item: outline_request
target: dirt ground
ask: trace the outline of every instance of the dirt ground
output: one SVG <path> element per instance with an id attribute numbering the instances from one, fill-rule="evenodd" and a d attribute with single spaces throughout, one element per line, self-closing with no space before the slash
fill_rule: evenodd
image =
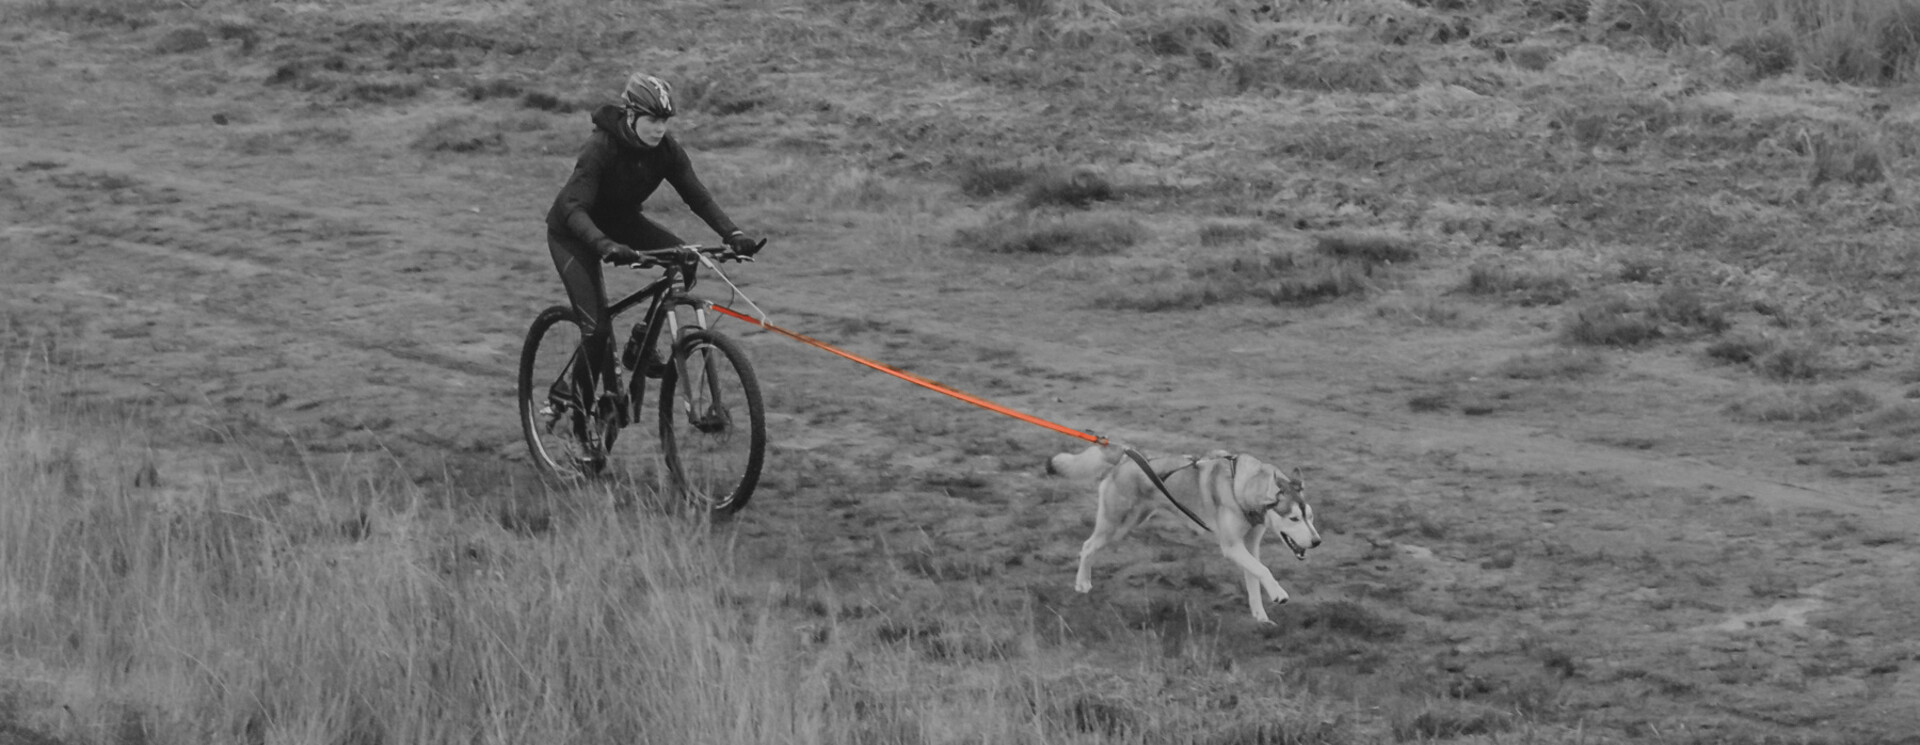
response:
<path id="1" fill-rule="evenodd" d="M 1503 363 L 1554 350 L 1563 309 L 1436 298 L 1464 264 L 1448 261 L 1388 295 L 1301 307 L 1246 302 L 1153 313 L 1106 308 L 1101 297 L 1135 288 L 1100 279 L 1115 266 L 1168 267 L 1182 255 L 1153 243 L 1116 258 L 976 253 L 952 239 L 994 209 L 933 178 L 886 177 L 884 208 L 814 195 L 764 174 L 812 166 L 850 180 L 838 154 L 771 145 L 779 120 L 730 123 L 696 111 L 680 124 L 709 183 L 742 222 L 773 239 L 762 260 L 732 273 L 773 322 L 1043 417 L 1166 453 L 1231 448 L 1304 470 L 1327 542 L 1304 562 L 1266 555 L 1294 599 L 1267 629 L 1247 619 L 1237 577 L 1203 540 L 1166 518 L 1101 556 L 1091 595 L 1070 591 L 1075 554 L 1091 523 L 1091 489 L 1044 478 L 1040 463 L 1079 442 L 948 400 L 737 323 L 770 398 L 773 452 L 762 490 L 733 526 L 742 568 L 802 585 L 830 583 L 856 598 L 874 581 L 1024 601 L 1099 658 L 1114 628 L 1205 628 L 1240 666 L 1281 670 L 1321 667 L 1327 691 L 1410 677 L 1461 701 L 1506 706 L 1546 690 L 1554 720 L 1632 739 L 1671 741 L 1911 741 L 1920 730 L 1920 516 L 1914 460 L 1871 457 L 1899 444 L 1861 426 L 1760 423 L 1727 415 L 1729 405 L 1778 388 L 1676 345 L 1604 353 L 1598 370 L 1574 379 L 1502 375 Z M 37 353 L 78 382 L 62 395 L 142 416 L 161 478 L 184 484 L 252 456 L 310 469 L 390 459 L 414 479 L 480 500 L 509 500 L 530 479 L 513 409 L 513 364 L 527 322 L 561 295 L 541 237 L 543 213 L 585 131 L 585 113 L 529 111 L 436 88 L 409 100 L 322 105 L 299 87 L 267 84 L 277 63 L 216 34 L 209 47 L 163 54 L 166 27 L 119 28 L 66 21 L 16 24 L 0 34 L 0 342 Z M 422 147 L 439 125 L 456 117 L 509 123 L 477 149 Z M 1901 401 L 1903 345 L 1882 348 L 1889 361 L 1849 382 L 1886 401 Z M 1358 609 L 1368 626 L 1322 649 L 1289 642 L 1345 618 L 1328 609 Z M 1126 204 L 1165 235 L 1191 234 L 1193 216 Z M 1916 330 L 1913 314 L 1891 310 L 1874 327 L 1904 340 Z M 695 240 L 710 237 L 682 208 L 662 215 Z M 1277 230 L 1273 245 L 1311 246 L 1309 233 Z M 1437 324 L 1408 309 L 1435 302 L 1452 310 Z"/>

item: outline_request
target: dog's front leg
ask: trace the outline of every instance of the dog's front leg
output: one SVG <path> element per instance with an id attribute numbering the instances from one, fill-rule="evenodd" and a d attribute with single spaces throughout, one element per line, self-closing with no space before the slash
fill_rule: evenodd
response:
<path id="1" fill-rule="evenodd" d="M 1223 539 L 1221 547 L 1223 555 L 1243 570 L 1249 595 L 1249 601 L 1253 616 L 1262 622 L 1271 622 L 1264 609 L 1261 592 L 1263 589 L 1274 603 L 1286 603 L 1289 596 L 1269 570 L 1253 552 L 1258 550 L 1259 532 L 1263 531 L 1263 527 L 1255 527 L 1242 542 L 1227 538 Z"/>

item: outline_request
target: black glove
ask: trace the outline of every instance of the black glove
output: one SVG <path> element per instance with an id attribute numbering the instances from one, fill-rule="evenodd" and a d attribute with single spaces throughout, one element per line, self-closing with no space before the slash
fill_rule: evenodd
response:
<path id="1" fill-rule="evenodd" d="M 638 264 L 642 261 L 641 255 L 631 247 L 607 239 L 601 243 L 600 248 L 601 260 L 607 263 L 623 266 Z"/>
<path id="2" fill-rule="evenodd" d="M 743 257 L 752 257 L 766 243 L 766 239 L 755 240 L 742 231 L 736 231 L 724 239 L 725 244 L 737 255 Z"/>

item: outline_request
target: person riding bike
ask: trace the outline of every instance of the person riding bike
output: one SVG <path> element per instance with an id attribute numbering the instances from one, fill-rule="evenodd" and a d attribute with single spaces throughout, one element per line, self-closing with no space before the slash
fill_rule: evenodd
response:
<path id="1" fill-rule="evenodd" d="M 642 260 L 638 252 L 684 245 L 684 241 L 643 213 L 642 206 L 663 181 L 672 185 L 682 200 L 739 256 L 750 257 L 764 245 L 735 225 L 695 174 L 687 152 L 667 130 L 667 122 L 677 111 L 670 84 L 656 77 L 637 72 L 628 77 L 618 103 L 601 106 L 591 114 L 594 129 L 547 215 L 549 249 L 583 333 L 581 361 L 574 370 L 575 405 L 592 404 L 583 398 L 597 388 L 617 398 L 613 366 L 612 333 L 601 262 L 625 266 Z M 568 391 L 555 391 L 555 395 L 571 398 Z"/>

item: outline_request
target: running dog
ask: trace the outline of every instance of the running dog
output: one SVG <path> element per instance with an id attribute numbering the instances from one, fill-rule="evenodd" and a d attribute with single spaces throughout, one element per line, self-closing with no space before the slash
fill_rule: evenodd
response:
<path id="1" fill-rule="evenodd" d="M 1271 525 L 1299 560 L 1305 558 L 1307 549 L 1321 545 L 1311 505 L 1305 500 L 1303 480 L 1248 455 L 1214 451 L 1200 457 L 1184 456 L 1149 458 L 1149 463 L 1174 499 L 1178 499 L 1198 532 L 1212 532 L 1223 555 L 1242 570 L 1253 618 L 1270 624 L 1262 598 L 1262 592 L 1275 603 L 1285 603 L 1289 596 L 1259 558 L 1261 540 Z M 1051 457 L 1046 471 L 1077 480 L 1099 479 L 1095 528 L 1081 548 L 1075 589 L 1084 594 L 1092 589 L 1090 557 L 1109 543 L 1120 539 L 1154 513 L 1162 510 L 1183 511 L 1170 503 L 1135 461 L 1125 456 L 1125 446 L 1110 443 Z"/>

